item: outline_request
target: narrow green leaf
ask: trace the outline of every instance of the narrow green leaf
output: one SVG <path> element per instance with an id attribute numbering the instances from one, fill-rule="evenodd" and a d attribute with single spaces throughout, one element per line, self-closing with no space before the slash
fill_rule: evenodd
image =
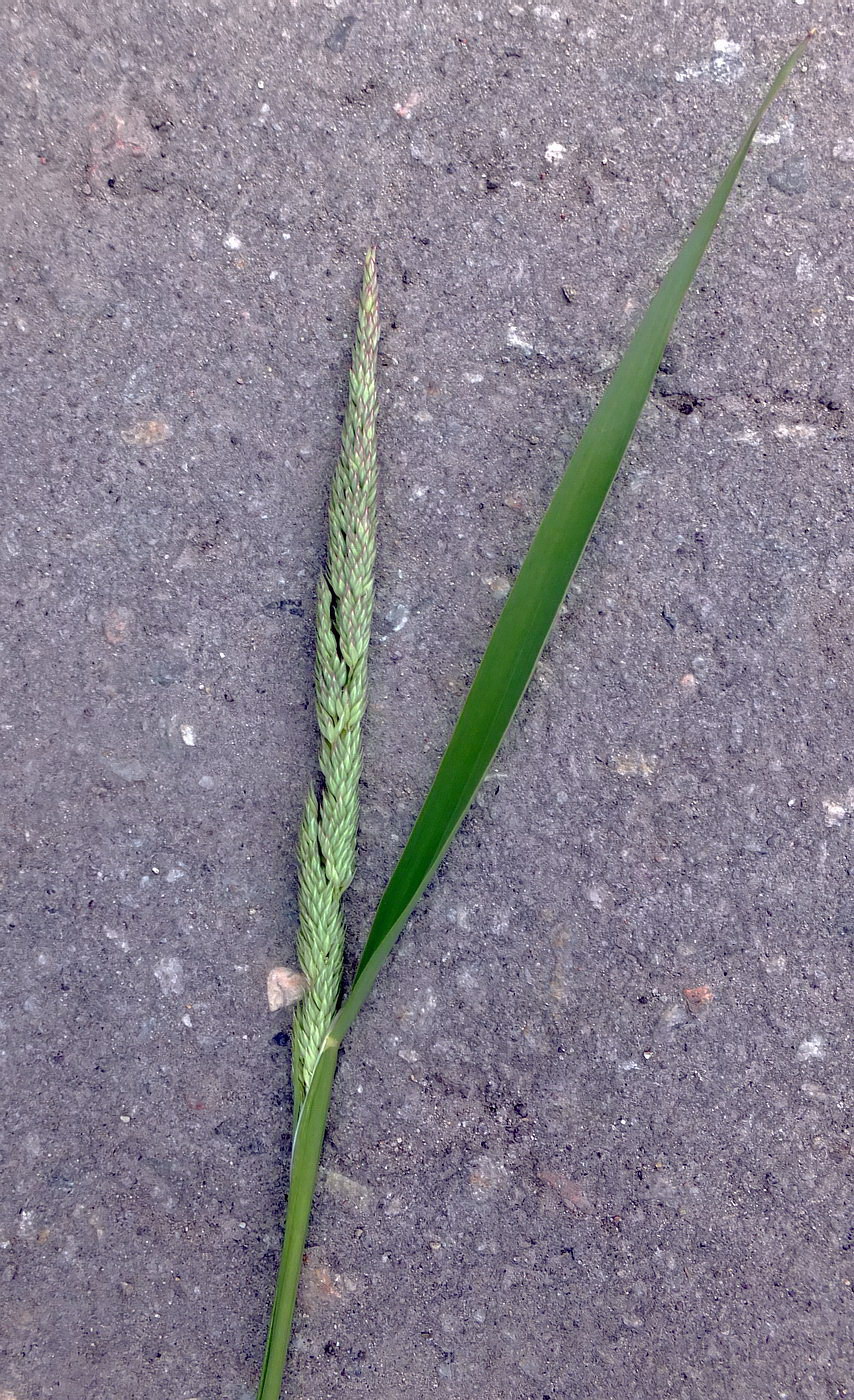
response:
<path id="1" fill-rule="evenodd" d="M 339 1042 L 353 1022 L 419 896 L 435 872 L 486 773 L 525 690 L 584 549 L 600 513 L 655 376 L 677 314 L 764 115 L 804 53 L 809 35 L 785 61 L 754 117 L 737 152 L 654 297 L 576 449 L 548 507 L 494 629 L 435 778 L 378 908 L 349 992 L 334 1022 L 331 1035 Z"/>
<path id="2" fill-rule="evenodd" d="M 598 518 L 657 371 L 676 315 L 739 173 L 761 119 L 804 54 L 808 35 L 781 67 L 715 191 L 655 295 L 564 473 L 499 617 L 434 780 L 378 908 L 349 992 L 333 1022 L 294 1131 L 285 1239 L 258 1400 L 278 1400 L 339 1045 L 364 1002 L 416 902 L 438 867 L 498 748 L 526 688 L 586 544 Z"/>

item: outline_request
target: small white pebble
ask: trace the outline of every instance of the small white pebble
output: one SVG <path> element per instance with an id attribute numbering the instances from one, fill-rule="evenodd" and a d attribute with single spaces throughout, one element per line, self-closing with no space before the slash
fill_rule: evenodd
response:
<path id="1" fill-rule="evenodd" d="M 833 799 L 824 799 L 822 805 L 825 816 L 825 822 L 828 827 L 836 827 L 840 826 L 848 814 L 847 809 L 843 803 Z"/>
<path id="2" fill-rule="evenodd" d="M 620 776 L 638 776 L 648 780 L 655 774 L 659 764 L 658 757 L 654 754 L 645 754 L 639 751 L 613 754 L 611 760 L 614 768 Z"/>
<path id="3" fill-rule="evenodd" d="M 798 258 L 795 273 L 796 281 L 799 283 L 809 282 L 814 280 L 816 271 L 814 262 L 807 254 L 801 253 Z"/>
<path id="4" fill-rule="evenodd" d="M 816 1083 L 807 1081 L 801 1084 L 801 1091 L 805 1096 L 818 1102 L 827 1102 L 829 1096 L 826 1090 L 820 1085 Z"/>
<path id="5" fill-rule="evenodd" d="M 239 237 L 233 233 L 229 233 L 223 240 L 223 245 L 227 250 L 236 251 L 241 249 L 242 243 Z"/>
<path id="6" fill-rule="evenodd" d="M 410 619 L 410 615 L 408 607 L 402 603 L 397 603 L 386 613 L 386 621 L 391 625 L 394 632 L 399 632 L 404 628 Z"/>
<path id="7" fill-rule="evenodd" d="M 788 118 L 784 118 L 775 130 L 757 133 L 754 139 L 756 145 L 772 146 L 780 144 L 782 136 L 791 136 L 794 130 L 794 122 Z"/>
<path id="8" fill-rule="evenodd" d="M 815 425 L 804 423 L 794 423 L 790 424 L 780 423 L 774 427 L 774 435 L 779 438 L 784 439 L 790 438 L 801 441 L 814 439 L 818 433 Z"/>
<path id="9" fill-rule="evenodd" d="M 422 99 L 421 93 L 417 91 L 412 91 L 405 100 L 404 102 L 394 105 L 394 112 L 406 121 L 410 120 L 416 107 L 418 106 Z"/>
<path id="10" fill-rule="evenodd" d="M 824 1058 L 824 1038 L 819 1034 L 815 1034 L 810 1037 L 802 1041 L 798 1047 L 796 1053 L 799 1061 L 804 1062 L 814 1059 Z"/>
<path id="11" fill-rule="evenodd" d="M 271 969 L 268 974 L 266 987 L 269 1011 L 273 1012 L 295 1005 L 303 996 L 308 984 L 302 973 L 294 969 L 280 966 Z"/>
<path id="12" fill-rule="evenodd" d="M 514 324 L 510 324 L 507 328 L 506 335 L 506 345 L 510 348 L 517 348 L 522 350 L 528 354 L 532 353 L 534 348 L 532 337 L 524 332 L 520 332 Z"/>
<path id="13" fill-rule="evenodd" d="M 196 738 L 193 726 L 187 723 L 180 724 L 180 735 L 184 744 L 189 747 L 194 747 L 196 744 Z"/>
<path id="14" fill-rule="evenodd" d="M 163 957 L 156 962 L 153 969 L 154 975 L 164 992 L 168 992 L 178 996 L 183 991 L 184 979 L 183 968 L 180 960 L 175 957 Z"/>
<path id="15" fill-rule="evenodd" d="M 562 162 L 567 152 L 566 146 L 557 141 L 552 141 L 547 146 L 545 152 L 545 159 L 547 163 L 554 165 Z"/>
<path id="16" fill-rule="evenodd" d="M 185 1027 L 189 1028 L 193 1028 L 193 1023 L 190 1015 L 185 1013 L 181 1018 L 181 1022 Z"/>
<path id="17" fill-rule="evenodd" d="M 662 1025 L 668 1028 L 683 1024 L 687 1021 L 688 1017 L 687 1010 L 683 1004 L 675 1002 L 666 1005 L 659 1016 L 659 1020 Z"/>
<path id="18" fill-rule="evenodd" d="M 833 148 L 833 157 L 837 160 L 843 163 L 854 163 L 854 136 L 846 136 L 836 142 Z"/>
<path id="19" fill-rule="evenodd" d="M 503 599 L 509 594 L 511 587 L 511 581 L 502 575 L 488 575 L 483 577 L 482 581 L 487 588 L 491 591 L 496 598 Z"/>

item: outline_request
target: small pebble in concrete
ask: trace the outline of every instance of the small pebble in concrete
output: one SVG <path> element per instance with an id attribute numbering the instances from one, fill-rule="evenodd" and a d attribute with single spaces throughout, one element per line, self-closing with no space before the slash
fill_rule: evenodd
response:
<path id="1" fill-rule="evenodd" d="M 825 824 L 829 827 L 836 827 L 841 826 L 848 814 L 848 809 L 842 802 L 836 799 L 828 798 L 822 801 L 822 805 L 824 812 Z"/>
<path id="2" fill-rule="evenodd" d="M 677 1002 L 673 1002 L 664 1007 L 659 1017 L 659 1021 L 662 1026 L 667 1029 L 673 1028 L 679 1025 L 686 1023 L 688 1019 L 685 1007 Z"/>
<path id="3" fill-rule="evenodd" d="M 308 984 L 303 974 L 295 969 L 277 965 L 269 971 L 266 986 L 268 1006 L 271 1013 L 294 1005 L 303 997 Z"/>
<path id="4" fill-rule="evenodd" d="M 530 355 L 534 350 L 533 338 L 529 333 L 519 329 L 512 323 L 507 327 L 506 336 L 506 344 L 508 348 L 514 348 L 522 350 L 525 354 Z"/>
<path id="5" fill-rule="evenodd" d="M 738 42 L 722 37 L 715 40 L 713 46 L 713 56 L 697 65 L 691 65 L 674 75 L 677 82 L 682 82 L 710 76 L 717 82 L 729 84 L 740 78 L 744 71 L 744 65 L 740 58 L 741 46 Z"/>
<path id="6" fill-rule="evenodd" d="M 140 447 L 151 447 L 164 443 L 171 435 L 171 428 L 164 420 L 156 419 L 138 421 L 121 433 L 122 440 L 129 446 Z"/>
<path id="7" fill-rule="evenodd" d="M 510 590 L 511 584 L 509 579 L 502 575 L 486 575 L 482 580 L 484 584 L 493 594 L 497 598 L 502 599 L 506 597 Z"/>
<path id="8" fill-rule="evenodd" d="M 854 136 L 845 136 L 837 141 L 834 145 L 832 152 L 834 159 L 842 163 L 854 163 Z"/>
<path id="9" fill-rule="evenodd" d="M 683 989 L 683 995 L 689 1009 L 695 1014 L 699 1014 L 709 1006 L 714 999 L 714 993 L 708 985 L 700 985 Z"/>
<path id="10" fill-rule="evenodd" d="M 416 107 L 420 104 L 422 97 L 421 93 L 413 90 L 403 102 L 395 105 L 394 110 L 396 114 L 405 120 L 410 120 Z"/>
<path id="11" fill-rule="evenodd" d="M 153 972 L 163 991 L 175 995 L 180 995 L 184 985 L 184 976 L 181 961 L 176 957 L 163 957 L 155 963 Z"/>
<path id="12" fill-rule="evenodd" d="M 120 645 L 126 641 L 131 620 L 131 611 L 122 605 L 109 610 L 105 615 L 103 621 L 103 630 L 106 641 L 111 645 Z"/>
<path id="13" fill-rule="evenodd" d="M 786 118 L 779 122 L 775 129 L 757 132 L 754 140 L 757 145 L 771 146 L 780 144 L 782 136 L 790 137 L 794 130 L 794 121 Z"/>
<path id="14" fill-rule="evenodd" d="M 612 754 L 611 762 L 615 770 L 620 776 L 639 777 L 649 780 L 657 770 L 659 761 L 657 756 L 653 754 L 648 755 L 638 751 L 631 751 Z"/>
<path id="15" fill-rule="evenodd" d="M 371 1192 L 365 1185 L 343 1173 L 330 1169 L 321 1169 L 320 1177 L 324 1190 L 339 1203 L 350 1205 L 360 1210 L 366 1209 L 371 1203 Z"/>
<path id="16" fill-rule="evenodd" d="M 393 605 L 386 614 L 386 621 L 391 625 L 393 632 L 399 632 L 405 627 L 410 618 L 410 614 L 408 606 L 401 602 Z"/>
<path id="17" fill-rule="evenodd" d="M 569 1210 L 575 1214 L 581 1215 L 589 1213 L 594 1207 L 581 1182 L 572 1178 L 563 1172 L 548 1167 L 539 1170 L 537 1174 L 540 1181 L 557 1192 L 563 1203 Z"/>
<path id="18" fill-rule="evenodd" d="M 800 1089 L 804 1096 L 814 1101 L 823 1103 L 828 1101 L 829 1095 L 823 1087 L 815 1082 L 806 1081 L 801 1084 Z"/>
<path id="19" fill-rule="evenodd" d="M 303 1295 L 310 1310 L 318 1305 L 342 1301 L 346 1294 L 356 1292 L 358 1285 L 351 1277 L 332 1271 L 327 1264 L 317 1259 L 317 1250 L 308 1250 L 303 1269 Z"/>
<path id="20" fill-rule="evenodd" d="M 108 758 L 105 763 L 112 774 L 128 783 L 135 783 L 144 781 L 146 775 L 145 770 L 140 760 L 136 758 L 116 759 Z"/>
<path id="21" fill-rule="evenodd" d="M 799 1061 L 804 1062 L 814 1059 L 824 1058 L 825 1053 L 824 1046 L 824 1037 L 816 1033 L 800 1042 L 796 1053 Z"/>
<path id="22" fill-rule="evenodd" d="M 507 1176 L 507 1171 L 504 1163 L 495 1157 L 484 1155 L 476 1160 L 469 1172 L 469 1182 L 474 1196 L 479 1199 L 484 1199 L 490 1196 L 503 1184 Z"/>
<path id="23" fill-rule="evenodd" d="M 792 158 L 769 174 L 768 183 L 775 189 L 788 196 L 794 196 L 806 193 L 808 186 L 806 166 L 802 160 Z"/>
<path id="24" fill-rule="evenodd" d="M 721 81 L 729 82 L 741 76 L 744 70 L 744 66 L 739 57 L 742 47 L 740 43 L 724 38 L 719 38 L 714 41 L 713 47 L 715 56 L 713 60 L 713 70 L 717 78 Z"/>
<path id="25" fill-rule="evenodd" d="M 351 13 L 340 18 L 324 41 L 324 46 L 330 53 L 339 54 L 343 52 L 349 39 L 350 31 L 357 21 L 357 17 Z"/>

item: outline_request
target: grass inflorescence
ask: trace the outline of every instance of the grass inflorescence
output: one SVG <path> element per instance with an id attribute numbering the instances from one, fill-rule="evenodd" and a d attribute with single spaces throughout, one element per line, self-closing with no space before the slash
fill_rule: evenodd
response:
<path id="1" fill-rule="evenodd" d="M 298 840 L 299 908 L 297 955 L 308 986 L 295 1011 L 292 1032 L 292 1078 L 296 1112 L 303 1101 L 340 996 L 345 937 L 341 898 L 354 878 L 362 755 L 361 729 L 367 700 L 367 662 L 373 605 L 376 541 L 377 452 L 376 447 L 377 394 L 376 369 L 379 327 L 375 249 L 366 252 L 340 454 L 331 485 L 326 566 L 317 584 L 315 692 L 320 744 L 320 790 L 312 783 L 307 796 Z"/>

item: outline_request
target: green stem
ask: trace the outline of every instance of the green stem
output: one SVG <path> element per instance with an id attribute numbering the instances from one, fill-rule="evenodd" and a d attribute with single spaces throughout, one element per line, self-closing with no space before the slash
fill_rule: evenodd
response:
<path id="1" fill-rule="evenodd" d="M 337 1046 L 326 1047 L 317 1062 L 311 1082 L 311 1090 L 297 1122 L 292 1149 L 286 1227 L 257 1400 L 279 1400 L 290 1338 L 303 1257 L 337 1059 Z"/>

